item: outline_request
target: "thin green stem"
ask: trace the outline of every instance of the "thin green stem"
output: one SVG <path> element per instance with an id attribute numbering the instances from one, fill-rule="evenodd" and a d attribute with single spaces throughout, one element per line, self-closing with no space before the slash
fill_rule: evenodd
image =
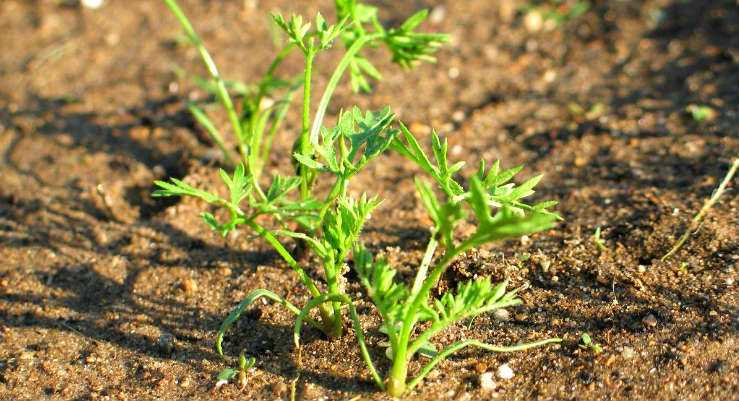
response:
<path id="1" fill-rule="evenodd" d="M 336 199 L 345 194 L 347 186 L 347 181 L 345 177 L 338 176 L 331 189 L 328 194 L 324 200 L 323 205 L 319 213 L 319 217 L 318 221 L 317 226 L 320 227 L 327 212 Z"/>
<path id="2" fill-rule="evenodd" d="M 246 219 L 245 223 L 267 241 L 278 253 L 298 275 L 301 282 L 306 286 L 313 297 L 317 297 L 322 294 L 313 281 L 272 233 L 254 221 Z M 322 305 L 320 310 L 325 333 L 332 337 L 331 329 L 334 325 L 334 318 L 332 311 L 328 308 Z"/>
<path id="3" fill-rule="evenodd" d="M 249 154 L 245 148 L 245 140 L 244 135 L 239 118 L 236 112 L 234 105 L 228 92 L 225 83 L 220 74 L 213 59 L 207 50 L 201 38 L 196 32 L 188 19 L 175 0 L 164 0 L 165 3 L 172 12 L 184 30 L 186 34 L 198 51 L 204 64 L 210 75 L 216 84 L 216 93 L 218 98 L 226 110 L 228 117 L 234 131 L 234 134 L 239 142 L 240 155 L 244 158 L 244 162 L 247 162 L 246 156 Z"/>
<path id="4" fill-rule="evenodd" d="M 405 380 L 407 373 L 407 363 L 411 355 L 408 351 L 411 336 L 417 320 L 417 312 L 422 302 L 426 302 L 431 289 L 435 286 L 442 274 L 457 255 L 473 245 L 469 239 L 453 249 L 448 249 L 440 261 L 438 262 L 428 278 L 424 279 L 420 289 L 414 294 L 410 294 L 409 303 L 404 312 L 403 324 L 401 328 L 397 349 L 394 350 L 395 353 L 390 375 L 391 379 L 387 387 L 395 392 L 399 391 L 404 392 Z M 401 376 L 403 381 L 398 381 Z M 403 387 L 403 391 L 398 389 Z"/>
<path id="5" fill-rule="evenodd" d="M 693 232 L 698 229 L 705 215 L 713 206 L 718 200 L 725 190 L 726 187 L 733 177 L 739 168 L 739 157 L 733 161 L 732 165 L 722 181 L 710 198 L 706 200 L 699 212 L 695 215 L 691 221 L 690 225 L 686 231 L 673 246 L 661 259 L 663 262 L 676 253 L 688 239 Z"/>
<path id="6" fill-rule="evenodd" d="M 289 43 L 281 49 L 275 57 L 270 65 L 263 78 L 260 84 L 257 99 L 259 102 L 265 94 L 267 85 L 273 79 L 275 71 L 284 60 L 291 52 L 296 47 L 291 43 Z"/>
<path id="7" fill-rule="evenodd" d="M 493 310 L 507 307 L 517 305 L 521 303 L 520 299 L 511 299 L 509 300 L 497 302 L 491 305 L 478 309 L 471 313 L 467 313 L 452 319 L 435 322 L 418 336 L 414 340 L 408 347 L 408 353 L 411 357 L 435 335 L 451 325 L 461 320 L 474 317 Z"/>
<path id="8" fill-rule="evenodd" d="M 304 156 L 308 157 L 312 157 L 312 147 L 309 138 L 310 112 L 311 89 L 312 69 L 315 53 L 312 49 L 305 53 L 305 66 L 303 88 L 303 100 L 302 129 L 300 139 L 300 144 L 299 153 Z M 304 200 L 308 198 L 310 194 L 310 177 L 311 171 L 307 166 L 300 164 L 301 188 L 301 198 Z"/>
<path id="9" fill-rule="evenodd" d="M 410 391 L 440 362 L 445 359 L 451 354 L 469 346 L 474 346 L 488 351 L 505 353 L 512 352 L 521 351 L 553 343 L 561 342 L 562 340 L 558 338 L 552 338 L 534 342 L 505 347 L 506 346 L 495 346 L 476 340 L 465 340 L 454 343 L 439 353 L 425 366 L 421 370 L 417 376 L 410 381 L 407 385 L 406 391 Z M 394 396 L 399 396 L 403 394 L 390 394 Z"/>
<path id="10" fill-rule="evenodd" d="M 297 273 L 299 278 L 308 289 L 312 296 L 319 296 L 321 293 L 313 281 L 273 234 L 253 220 L 246 219 L 245 223 L 267 241 L 278 253 L 293 270 Z"/>
<path id="11" fill-rule="evenodd" d="M 363 330 L 356 310 L 350 298 L 344 294 L 324 294 L 315 298 L 308 302 L 297 317 L 294 326 L 294 342 L 298 355 L 298 366 L 302 366 L 302 360 L 300 342 L 300 335 L 303 321 L 311 310 L 317 306 L 329 302 L 339 302 L 348 306 L 354 329 L 356 338 L 359 345 L 361 354 L 376 384 L 379 388 L 384 390 L 385 386 L 372 361 L 367 348 Z"/>
<path id="12" fill-rule="evenodd" d="M 294 97 L 295 91 L 294 89 L 290 89 L 283 100 L 283 104 L 279 106 L 273 120 L 270 128 L 259 151 L 259 162 L 257 165 L 257 171 L 253 173 L 259 178 L 265 165 L 267 164 L 273 141 L 274 138 L 277 131 L 280 127 L 286 116 Z"/>
<path id="13" fill-rule="evenodd" d="M 224 161 L 230 166 L 235 166 L 236 164 L 229 150 L 226 146 L 224 141 L 219 131 L 205 113 L 205 112 L 194 104 L 189 104 L 188 109 L 195 119 L 205 130 L 211 139 L 218 147 L 221 151 L 224 157 Z"/>
<path id="14" fill-rule="evenodd" d="M 340 274 L 340 267 L 336 261 L 330 260 L 326 260 L 324 263 L 324 271 L 328 290 L 328 294 L 341 294 L 339 287 L 338 279 L 337 275 Z M 343 332 L 343 321 L 341 313 L 341 303 L 338 301 L 334 301 L 331 305 L 333 312 L 334 321 L 333 322 L 334 333 L 336 337 L 340 337 Z"/>
<path id="15" fill-rule="evenodd" d="M 360 37 L 352 44 L 343 56 L 333 73 L 326 87 L 319 103 L 310 133 L 310 142 L 317 145 L 320 132 L 328 105 L 335 90 L 354 56 L 369 42 L 379 39 L 382 36 L 379 34 L 371 34 Z"/>
<path id="16" fill-rule="evenodd" d="M 261 298 L 265 298 L 270 299 L 286 307 L 288 310 L 296 315 L 300 315 L 301 310 L 285 299 L 273 292 L 265 289 L 258 289 L 249 293 L 232 311 L 223 322 L 217 335 L 215 347 L 219 355 L 223 357 L 223 353 L 222 344 L 224 335 L 228 330 L 239 318 L 243 311 L 257 300 Z M 309 322 L 308 323 L 321 330 L 321 325 L 313 319 L 309 317 L 305 319 Z"/>
<path id="17" fill-rule="evenodd" d="M 438 245 L 438 242 L 435 237 L 436 233 L 432 232 L 424 255 L 418 271 L 415 278 L 413 286 L 411 290 L 411 294 L 417 294 L 426 278 L 429 267 L 436 249 Z"/>

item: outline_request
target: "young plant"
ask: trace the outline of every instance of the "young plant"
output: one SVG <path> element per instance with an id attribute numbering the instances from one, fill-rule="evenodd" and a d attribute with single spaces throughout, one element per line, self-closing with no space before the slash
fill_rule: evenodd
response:
<path id="1" fill-rule="evenodd" d="M 431 341 L 434 336 L 456 323 L 501 308 L 517 305 L 522 301 L 516 296 L 524 287 L 508 290 L 506 281 L 494 285 L 487 277 L 460 283 L 455 291 L 451 290 L 436 298 L 432 294 L 444 272 L 464 252 L 488 243 L 549 229 L 560 216 L 547 209 L 557 203 L 550 201 L 528 206 L 522 199 L 532 194 L 541 176 L 534 177 L 519 185 L 509 182 L 522 168 L 518 167 L 501 171 L 498 161 L 488 171 L 482 162 L 478 171 L 469 179 L 469 188 L 465 188 L 455 177 L 462 169 L 463 163 L 447 164 L 447 143 L 434 134 L 432 138 L 433 162 L 426 154 L 411 133 L 401 124 L 401 136 L 393 141 L 392 148 L 413 161 L 432 177 L 443 198 L 438 197 L 432 186 L 421 180 L 416 180 L 416 186 L 420 197 L 434 224 L 428 244 L 413 283 L 409 286 L 396 280 L 396 270 L 384 259 L 375 260 L 370 252 L 361 245 L 355 245 L 353 252 L 354 268 L 370 299 L 377 309 L 382 319 L 381 332 L 387 335 L 392 365 L 384 380 L 378 373 L 366 349 L 362 329 L 356 318 L 356 313 L 349 297 L 327 295 L 316 298 L 307 304 L 296 321 L 295 330 L 296 347 L 300 352 L 299 337 L 303 319 L 307 318 L 309 310 L 326 302 L 340 302 L 348 305 L 354 324 L 355 332 L 365 361 L 376 384 L 394 397 L 398 397 L 413 389 L 440 362 L 453 353 L 470 346 L 497 352 L 517 351 L 561 341 L 555 338 L 509 346 L 496 346 L 472 339 L 461 340 L 438 352 Z M 409 364 L 418 353 L 432 358 L 413 378 L 408 378 Z M 458 238 L 456 228 L 469 217 L 474 217 L 477 228 L 474 233 L 464 238 Z"/>
<path id="2" fill-rule="evenodd" d="M 284 17 L 278 14 L 273 15 L 274 23 L 288 36 L 288 41 L 283 43 L 261 79 L 252 85 L 224 79 L 220 74 L 215 62 L 189 20 L 175 0 L 163 0 L 182 26 L 189 41 L 196 47 L 208 74 L 208 78 L 195 77 L 198 85 L 216 98 L 228 117 L 237 150 L 236 155 L 224 138 L 223 130 L 217 127 L 203 108 L 192 101 L 188 106 L 193 116 L 220 150 L 226 164 L 232 168 L 240 163 L 244 164 L 255 182 L 259 182 L 264 166 L 268 160 L 274 138 L 289 110 L 297 90 L 303 89 L 302 125 L 301 134 L 296 140 L 295 149 L 308 158 L 312 155 L 311 141 L 317 141 L 326 111 L 335 90 L 348 69 L 352 88 L 356 91 L 370 91 L 369 79 L 380 80 L 382 76 L 372 63 L 361 55 L 362 49 L 384 44 L 392 54 L 393 61 L 405 68 L 409 68 L 419 61 L 434 62 L 434 52 L 449 39 L 447 35 L 435 33 L 419 33 L 414 30 L 427 18 L 427 11 L 420 11 L 412 16 L 399 27 L 386 29 L 379 21 L 376 8 L 353 0 L 337 0 L 334 5 L 340 22 L 331 26 L 319 12 L 313 22 L 303 20 L 301 16 Z M 313 119 L 310 118 L 311 110 L 313 64 L 318 54 L 329 49 L 339 36 L 345 45 L 345 53 L 333 72 L 321 98 Z M 295 49 L 303 54 L 305 64 L 304 73 L 286 79 L 277 77 L 277 70 Z M 300 176 L 304 179 L 301 185 L 301 195 L 307 199 L 313 171 L 300 165 Z M 233 99 L 232 91 L 241 97 L 240 111 Z"/>
<path id="3" fill-rule="evenodd" d="M 607 251 L 605 240 L 602 239 L 601 234 L 601 228 L 600 226 L 596 227 L 596 228 L 592 237 L 593 242 L 599 250 L 601 252 L 603 252 Z"/>
<path id="4" fill-rule="evenodd" d="M 406 68 L 418 61 L 433 61 L 433 54 L 446 39 L 446 35 L 414 32 L 427 16 L 425 12 L 416 13 L 398 28 L 385 29 L 379 22 L 376 9 L 355 1 L 343 0 L 335 2 L 339 22 L 330 25 L 319 12 L 313 21 L 306 21 L 300 16 L 284 17 L 278 14 L 272 16 L 274 21 L 289 39 L 278 52 L 262 79 L 254 86 L 238 85 L 223 79 L 202 40 L 175 0 L 163 0 L 182 26 L 188 39 L 196 47 L 209 75 L 209 79 L 200 79 L 199 84 L 216 97 L 228 117 L 237 152 L 232 149 L 203 108 L 191 103 L 190 111 L 220 149 L 227 164 L 234 169 L 231 175 L 220 169 L 221 179 L 229 191 L 228 197 L 201 190 L 173 177 L 169 182 L 157 181 L 154 196 L 188 196 L 195 197 L 225 210 L 228 217 L 224 223 L 210 213 L 201 213 L 205 223 L 223 236 L 236 229 L 247 228 L 263 238 L 298 275 L 312 297 L 343 294 L 344 258 L 359 235 L 362 225 L 345 226 L 348 214 L 362 222 L 379 203 L 376 199 L 364 197 L 356 202 L 344 197 L 349 180 L 390 145 L 398 131 L 389 128 L 395 117 L 388 108 L 376 113 L 362 113 L 356 108 L 341 115 L 337 126 L 329 130 L 323 127 L 324 116 L 335 89 L 348 69 L 354 89 L 369 89 L 367 77 L 380 79 L 380 74 L 360 53 L 364 47 L 385 44 L 398 64 Z M 289 110 L 294 93 L 301 87 L 303 91 L 301 130 L 292 149 L 296 172 L 294 176 L 274 175 L 270 185 L 263 188 L 261 176 L 270 154 L 273 138 Z M 344 54 L 331 76 L 315 113 L 311 113 L 313 65 L 318 54 L 328 50 L 339 37 L 346 46 Z M 294 238 L 307 245 L 323 263 L 324 285 L 316 284 L 278 237 Z M 296 314 L 299 309 L 271 291 L 260 289 L 252 292 L 230 313 L 219 330 L 216 347 L 222 356 L 222 337 L 249 305 L 257 299 L 263 297 L 280 303 Z M 309 322 L 330 337 L 339 337 L 344 329 L 339 304 L 320 306 L 320 318 Z M 298 77 L 285 80 L 277 78 L 277 70 L 290 53 L 296 50 L 303 54 L 304 70 Z M 328 194 L 320 194 L 313 189 L 318 177 L 334 182 Z M 241 93 L 242 101 L 239 108 L 230 91 Z M 282 95 L 281 100 L 265 107 L 266 99 Z M 340 225 L 338 232 L 332 224 Z"/>
<path id="5" fill-rule="evenodd" d="M 595 355 L 599 354 L 604 350 L 600 344 L 593 342 L 591 336 L 587 333 L 583 333 L 581 336 L 580 342 L 578 345 L 581 349 L 586 350 L 591 350 Z"/>

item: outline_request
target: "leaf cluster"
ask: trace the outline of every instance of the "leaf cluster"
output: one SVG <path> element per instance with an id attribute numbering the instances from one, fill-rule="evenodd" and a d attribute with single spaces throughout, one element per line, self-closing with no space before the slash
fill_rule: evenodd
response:
<path id="1" fill-rule="evenodd" d="M 434 53 L 450 39 L 447 34 L 418 32 L 417 28 L 428 18 L 428 10 L 422 10 L 412 15 L 397 28 L 385 28 L 379 20 L 377 8 L 360 2 L 356 0 L 335 0 L 338 18 L 350 21 L 341 36 L 346 47 L 351 48 L 354 44 L 371 38 L 370 46 L 374 47 L 382 42 L 392 55 L 392 61 L 404 68 L 410 68 L 419 62 L 435 62 Z M 368 93 L 371 89 L 370 80 L 381 80 L 382 76 L 376 67 L 364 56 L 358 51 L 349 62 L 351 86 L 355 92 L 364 91 Z"/>
<path id="2" fill-rule="evenodd" d="M 342 336 L 347 309 L 363 357 L 377 385 L 397 397 L 414 387 L 437 363 L 462 348 L 472 346 L 498 352 L 521 350 L 559 340 L 555 339 L 500 348 L 474 340 L 465 340 L 438 351 L 431 338 L 454 323 L 495 309 L 519 304 L 518 289 L 507 290 L 507 281 L 495 284 L 487 276 L 458 284 L 457 288 L 434 297 L 432 291 L 450 264 L 469 249 L 499 240 L 548 229 L 559 217 L 549 210 L 556 202 L 526 203 L 542 176 L 536 176 L 516 185 L 513 180 L 523 167 L 502 170 L 498 161 L 489 168 L 481 161 L 478 171 L 465 180 L 461 178 L 465 163 L 448 161 L 448 142 L 432 134 L 430 155 L 389 108 L 365 112 L 356 107 L 341 113 L 335 126 L 327 128 L 322 122 L 334 91 L 347 70 L 353 90 L 370 90 L 370 80 L 382 78 L 379 72 L 361 51 L 368 47 L 386 45 L 396 63 L 407 68 L 421 61 L 434 62 L 433 54 L 448 38 L 443 34 L 419 32 L 418 28 L 427 17 L 427 11 L 416 12 L 398 27 L 386 28 L 380 23 L 376 8 L 353 0 L 335 0 L 338 22 L 330 25 L 319 12 L 311 22 L 296 14 L 288 18 L 274 13 L 273 22 L 287 35 L 287 41 L 256 86 L 240 85 L 222 78 L 204 44 L 174 0 L 163 0 L 183 26 L 188 37 L 198 50 L 210 76 L 199 83 L 215 97 L 226 112 L 236 141 L 237 156 L 201 105 L 191 104 L 189 110 L 223 153 L 231 172 L 218 170 L 226 195 L 197 188 L 182 180 L 156 181 L 155 197 L 186 196 L 200 199 L 222 212 L 205 211 L 200 216 L 211 229 L 223 236 L 245 227 L 268 243 L 295 273 L 311 297 L 301 309 L 267 289 L 255 289 L 230 312 L 218 332 L 215 349 L 223 356 L 223 336 L 257 299 L 264 298 L 279 303 L 297 316 L 294 330 L 300 368 L 299 330 L 304 321 L 333 338 Z M 418 194 L 433 223 L 429 243 L 412 285 L 399 281 L 397 271 L 387 260 L 375 258 L 361 243 L 362 229 L 382 200 L 363 193 L 358 199 L 346 194 L 350 180 L 390 148 L 415 163 L 432 181 L 416 180 Z M 389 338 L 387 353 L 393 364 L 384 381 L 372 363 L 352 298 L 346 292 L 346 275 L 351 259 L 360 281 L 384 321 L 379 329 Z M 262 170 L 269 158 L 272 141 L 290 107 L 294 92 L 303 88 L 302 124 L 291 157 L 297 167 L 293 175 L 274 174 L 263 188 Z M 341 40 L 346 48 L 324 91 L 314 115 L 311 106 L 312 64 L 317 53 L 329 49 L 335 40 Z M 285 79 L 277 78 L 277 68 L 293 49 L 301 50 L 306 65 L 301 76 Z M 238 372 L 240 384 L 246 384 L 246 371 L 256 363 L 241 353 L 239 368 L 222 371 L 223 380 L 231 380 Z M 432 359 L 408 382 L 408 364 L 418 354 Z M 308 274 L 302 261 L 319 260 L 321 274 Z M 459 235 L 460 224 L 474 221 L 477 230 L 465 237 Z M 301 258 L 297 251 L 289 251 L 284 241 L 293 241 L 296 249 L 307 249 L 315 258 Z M 327 193 L 316 191 L 316 182 L 332 183 Z M 232 100 L 232 92 L 242 97 L 240 106 Z M 281 96 L 281 100 L 271 104 L 267 100 Z M 318 316 L 309 315 L 313 309 L 318 309 Z"/>

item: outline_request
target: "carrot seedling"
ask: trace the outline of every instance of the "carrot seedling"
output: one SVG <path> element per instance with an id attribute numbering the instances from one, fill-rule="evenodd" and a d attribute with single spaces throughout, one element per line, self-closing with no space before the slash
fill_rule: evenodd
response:
<path id="1" fill-rule="evenodd" d="M 427 18 L 425 10 L 415 14 L 396 28 L 386 28 L 379 21 L 376 8 L 351 0 L 336 0 L 337 22 L 332 25 L 319 13 L 310 21 L 296 15 L 287 18 L 275 13 L 273 20 L 288 38 L 260 80 L 252 86 L 238 85 L 223 78 L 201 38 L 175 0 L 163 0 L 183 28 L 187 38 L 196 48 L 208 73 L 208 78 L 199 80 L 200 85 L 214 95 L 227 115 L 233 140 L 226 141 L 225 128 L 216 126 L 206 111 L 195 104 L 188 105 L 191 113 L 222 153 L 224 161 L 231 172 L 221 169 L 220 178 L 230 194 L 226 197 L 196 188 L 181 180 L 157 181 L 154 196 L 188 196 L 197 198 L 225 210 L 229 217 L 223 222 L 207 211 L 201 214 L 205 224 L 223 236 L 235 230 L 245 228 L 257 234 L 270 245 L 297 275 L 313 298 L 324 296 L 343 296 L 347 256 L 360 233 L 364 222 L 380 202 L 375 198 L 365 196 L 357 200 L 346 198 L 349 180 L 388 148 L 399 131 L 391 127 L 397 116 L 387 108 L 376 112 L 363 112 L 355 108 L 341 114 L 336 127 L 326 128 L 323 124 L 325 114 L 335 89 L 348 72 L 352 89 L 369 91 L 371 79 L 380 80 L 380 72 L 361 54 L 364 48 L 385 45 L 396 63 L 406 69 L 421 61 L 434 62 L 433 54 L 448 38 L 443 34 L 417 32 L 416 28 Z M 294 95 L 302 88 L 301 129 L 294 142 L 292 157 L 296 169 L 292 176 L 273 175 L 270 184 L 263 187 L 263 170 L 269 158 L 273 139 L 289 111 Z M 311 107 L 314 60 L 340 40 L 344 45 L 343 56 L 334 70 L 315 111 Z M 218 332 L 216 347 L 219 354 L 223 355 L 222 343 L 225 333 L 256 299 L 265 298 L 281 304 L 297 315 L 301 310 L 276 293 L 264 289 L 252 291 L 228 316 Z M 340 302 L 319 305 L 320 317 L 307 321 L 330 337 L 340 337 L 344 330 Z M 323 284 L 309 275 L 282 241 L 293 238 L 307 245 L 323 264 Z M 278 69 L 289 54 L 296 51 L 302 54 L 304 63 L 303 74 L 285 79 L 278 77 Z M 314 186 L 319 180 L 333 182 L 328 194 L 317 193 Z M 268 97 L 280 100 L 266 105 Z M 242 96 L 239 103 L 233 92 Z"/>
<path id="2" fill-rule="evenodd" d="M 370 357 L 365 344 L 365 337 L 352 302 L 346 295 L 325 294 L 312 300 L 302 311 L 296 322 L 294 335 L 300 365 L 300 333 L 303 319 L 307 319 L 309 310 L 327 302 L 339 302 L 348 306 L 362 355 L 376 384 L 392 396 L 399 397 L 416 387 L 437 364 L 454 353 L 470 346 L 496 352 L 510 352 L 523 350 L 561 341 L 555 338 L 508 346 L 497 346 L 473 339 L 460 340 L 439 351 L 431 341 L 433 337 L 457 322 L 502 308 L 522 304 L 517 295 L 525 286 L 509 290 L 507 281 L 495 284 L 486 277 L 460 283 L 456 290 L 450 290 L 438 297 L 431 296 L 441 277 L 451 264 L 467 251 L 491 242 L 514 238 L 548 229 L 560 218 L 557 214 L 548 209 L 557 203 L 549 200 L 531 206 L 522 199 L 531 195 L 541 176 L 535 176 L 518 185 L 510 182 L 523 167 L 501 170 L 498 161 L 488 170 L 484 163 L 480 163 L 479 171 L 470 178 L 469 188 L 465 188 L 455 177 L 462 168 L 464 163 L 447 164 L 447 144 L 434 133 L 432 137 L 433 162 L 427 155 L 411 133 L 401 124 L 401 134 L 392 141 L 392 148 L 414 162 L 433 179 L 435 187 L 417 178 L 416 186 L 423 205 L 434 223 L 426 250 L 411 286 L 396 280 L 397 272 L 387 260 L 375 259 L 371 253 L 359 243 L 353 249 L 354 268 L 367 294 L 382 318 L 380 331 L 388 337 L 389 349 L 387 353 L 392 361 L 391 369 L 382 377 Z M 458 238 L 456 228 L 469 217 L 473 217 L 477 225 L 477 231 L 465 238 Z M 424 355 L 431 358 L 414 377 L 409 378 L 409 363 L 418 355 Z"/>

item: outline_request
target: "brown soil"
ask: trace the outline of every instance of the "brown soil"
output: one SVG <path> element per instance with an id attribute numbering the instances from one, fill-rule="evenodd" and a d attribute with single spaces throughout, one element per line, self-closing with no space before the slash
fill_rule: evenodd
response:
<path id="1" fill-rule="evenodd" d="M 561 335 L 562 345 L 506 355 L 468 350 L 448 360 L 408 399 L 739 399 L 737 282 L 739 202 L 734 183 L 682 250 L 668 262 L 659 261 L 739 154 L 739 12 L 734 1 L 653 1 L 599 1 L 583 16 L 551 31 L 532 32 L 509 2 L 381 2 L 382 16 L 391 24 L 421 7 L 434 7 L 436 17 L 433 29 L 453 33 L 454 43 L 441 52 L 439 62 L 406 74 L 385 61 L 379 63 L 386 78 L 372 95 L 355 97 L 342 87 L 330 113 L 355 103 L 367 108 L 390 104 L 419 136 L 433 126 L 449 138 L 454 157 L 470 161 L 500 158 L 507 165 L 527 163 L 526 173 L 547 172 L 537 197 L 558 199 L 565 221 L 554 230 L 466 255 L 444 279 L 447 284 L 481 273 L 532 285 L 506 322 L 484 316 L 437 337 L 440 346 L 465 337 L 503 345 Z M 242 347 L 258 358 L 256 368 L 245 391 L 231 384 L 214 391 L 214 375 L 225 366 L 213 350 L 214 335 L 225 314 L 251 289 L 267 287 L 302 305 L 307 296 L 295 278 L 265 246 L 245 235 L 223 239 L 207 230 L 197 216 L 204 206 L 195 201 L 163 202 L 149 198 L 153 179 L 174 176 L 211 186 L 215 182 L 207 138 L 196 128 L 183 103 L 198 90 L 175 73 L 175 66 L 201 72 L 196 52 L 178 42 L 179 28 L 160 2 L 112 0 L 95 12 L 53 1 L 0 1 L 0 153 L 0 399 L 286 399 L 296 373 L 289 315 L 277 306 L 262 305 L 241 320 L 224 345 L 231 356 Z M 263 70 L 272 50 L 265 13 L 274 9 L 304 12 L 332 9 L 329 0 L 309 5 L 277 0 L 252 2 L 191 0 L 183 3 L 227 77 L 249 80 Z M 412 189 L 413 167 L 394 154 L 372 167 L 355 186 L 388 199 L 367 230 L 366 243 L 409 269 L 420 259 L 426 234 L 424 217 Z M 373 387 L 350 334 L 334 343 L 306 330 L 303 371 L 297 387 L 299 399 L 384 398 Z M 491 393 L 482 393 L 477 377 L 507 361 L 516 374 Z M 366 300 L 359 303 L 375 359 L 382 362 L 376 317 Z M 714 120 L 697 124 L 683 111 L 688 104 L 708 104 L 718 112 Z M 579 348 L 577 341 L 584 331 L 605 348 L 599 356 Z M 291 120 L 276 154 L 285 155 L 298 120 Z M 601 225 L 607 250 L 599 252 L 590 237 Z M 587 116 L 571 110 L 573 104 L 602 109 Z M 174 348 L 160 342 L 161 336 L 174 335 Z M 335 55 L 319 62 L 325 67 L 336 61 Z M 287 166 L 287 156 L 274 161 Z"/>

